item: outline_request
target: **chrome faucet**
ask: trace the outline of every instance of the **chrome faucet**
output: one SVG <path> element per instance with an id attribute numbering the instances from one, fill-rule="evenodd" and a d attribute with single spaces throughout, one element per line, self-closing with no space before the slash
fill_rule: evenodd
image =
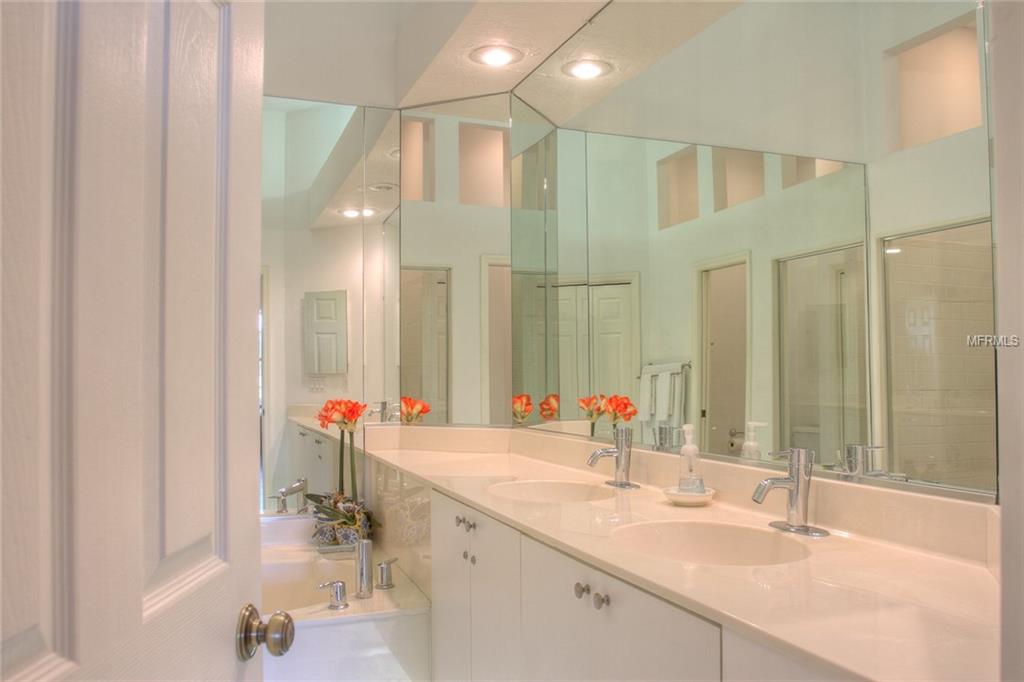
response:
<path id="1" fill-rule="evenodd" d="M 613 481 L 606 481 L 607 485 L 623 489 L 638 488 L 639 486 L 629 481 L 629 474 L 631 455 L 632 427 L 619 426 L 614 433 L 615 447 L 597 449 L 590 455 L 587 462 L 590 467 L 595 467 L 600 459 L 607 457 L 615 457 L 615 477 Z"/>
<path id="2" fill-rule="evenodd" d="M 885 450 L 885 446 L 872 446 L 860 444 L 846 444 L 845 449 L 845 455 L 840 463 L 841 468 L 840 477 L 847 480 L 861 478 L 871 478 L 906 482 L 910 479 L 906 474 L 889 472 L 881 454 Z"/>
<path id="3" fill-rule="evenodd" d="M 368 411 L 367 416 L 380 414 L 380 423 L 390 422 L 399 418 L 401 414 L 401 403 L 390 403 L 386 400 L 378 402 L 377 406 L 372 408 Z"/>
<path id="4" fill-rule="evenodd" d="M 757 485 L 752 496 L 754 502 L 761 504 L 772 489 L 781 488 L 788 491 L 787 510 L 787 517 L 785 521 L 771 521 L 770 526 L 783 531 L 814 537 L 821 537 L 829 535 L 828 531 L 807 525 L 810 485 L 813 469 L 814 451 L 802 448 L 792 448 L 786 451 L 771 454 L 789 454 L 789 475 L 785 477 L 766 478 Z"/>
<path id="5" fill-rule="evenodd" d="M 301 495 L 302 506 L 297 509 L 296 514 L 303 514 L 307 512 L 309 507 L 308 501 L 305 497 L 305 493 L 308 491 L 307 478 L 298 478 L 295 482 L 278 490 L 279 502 L 279 513 L 282 507 L 286 510 L 287 506 L 287 498 L 292 495 Z"/>

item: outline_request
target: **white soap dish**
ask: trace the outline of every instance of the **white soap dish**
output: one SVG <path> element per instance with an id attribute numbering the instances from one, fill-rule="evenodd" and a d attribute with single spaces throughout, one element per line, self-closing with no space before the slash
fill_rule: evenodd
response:
<path id="1" fill-rule="evenodd" d="M 666 497 L 674 504 L 680 506 L 702 506 L 708 504 L 712 499 L 715 493 L 714 489 L 706 486 L 704 494 L 680 491 L 678 487 L 669 487 L 662 490 Z"/>

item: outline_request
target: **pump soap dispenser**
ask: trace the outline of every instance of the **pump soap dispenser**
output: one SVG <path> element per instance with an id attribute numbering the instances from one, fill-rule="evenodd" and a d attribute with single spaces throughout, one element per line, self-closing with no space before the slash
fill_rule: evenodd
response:
<path id="1" fill-rule="evenodd" d="M 714 490 L 706 487 L 701 473 L 699 449 L 694 442 L 694 428 L 692 424 L 683 425 L 684 443 L 680 451 L 680 473 L 678 486 L 673 488 L 666 488 L 664 492 L 667 498 L 674 504 L 682 506 L 700 506 L 708 503 L 714 495 Z"/>

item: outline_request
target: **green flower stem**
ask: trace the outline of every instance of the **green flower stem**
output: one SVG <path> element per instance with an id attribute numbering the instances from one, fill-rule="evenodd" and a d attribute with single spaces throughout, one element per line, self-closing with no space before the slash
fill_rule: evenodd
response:
<path id="1" fill-rule="evenodd" d="M 349 431 L 351 479 L 352 491 L 352 495 L 351 495 L 353 502 L 359 503 L 358 502 L 356 467 L 356 454 L 354 442 L 355 440 L 355 435 L 354 431 Z"/>
<path id="2" fill-rule="evenodd" d="M 344 467 L 345 462 L 344 455 L 344 447 L 345 443 L 344 439 L 345 433 L 343 429 L 340 433 L 339 444 L 339 483 L 338 492 L 344 497 L 345 478 Z"/>

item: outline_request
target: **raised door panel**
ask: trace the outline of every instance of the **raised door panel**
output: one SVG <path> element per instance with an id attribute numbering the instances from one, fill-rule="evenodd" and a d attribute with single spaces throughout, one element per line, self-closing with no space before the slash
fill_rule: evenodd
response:
<path id="1" fill-rule="evenodd" d="M 521 671 L 523 680 L 596 680 L 600 673 L 595 660 L 594 623 L 590 595 L 584 594 L 577 598 L 573 589 L 577 582 L 582 586 L 589 585 L 596 571 L 530 538 L 521 537 L 521 650 L 527 654 L 522 658 Z"/>
<path id="2" fill-rule="evenodd" d="M 594 679 L 613 680 L 646 680 L 707 681 L 720 679 L 721 630 L 719 626 L 603 573 L 597 573 L 592 582 L 593 596 L 599 594 L 610 601 L 598 610 L 592 597 L 589 604 L 595 629 L 591 655 L 600 661 Z"/>
<path id="3" fill-rule="evenodd" d="M 463 681 L 471 679 L 471 625 L 469 540 L 463 524 L 456 525 L 456 518 L 465 518 L 468 511 L 466 507 L 437 492 L 431 492 L 431 643 L 433 680 L 456 680 Z"/>
<path id="4" fill-rule="evenodd" d="M 631 394 L 635 391 L 636 379 L 640 372 L 640 342 L 634 302 L 635 293 L 632 284 L 610 284 L 589 287 L 593 349 L 592 358 L 594 365 L 592 391 L 603 393 Z"/>
<path id="5" fill-rule="evenodd" d="M 468 516 L 476 526 L 470 533 L 472 650 L 471 679 L 478 680 L 519 680 L 520 651 L 520 532 L 474 510 Z"/>

